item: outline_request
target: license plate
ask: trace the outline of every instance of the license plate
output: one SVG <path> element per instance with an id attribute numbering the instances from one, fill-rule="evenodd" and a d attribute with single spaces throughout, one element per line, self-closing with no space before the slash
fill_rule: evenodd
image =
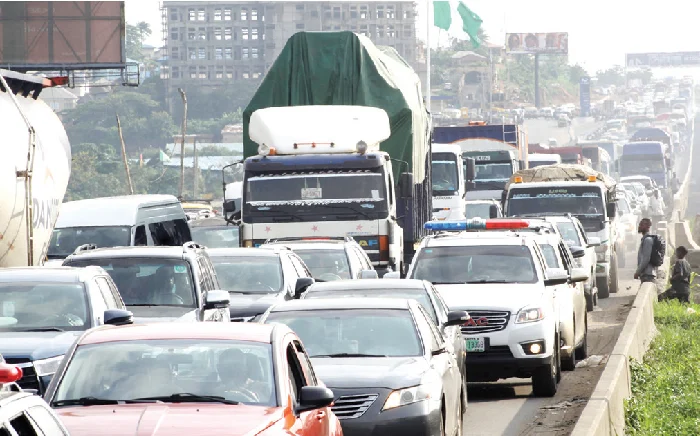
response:
<path id="1" fill-rule="evenodd" d="M 466 338 L 466 352 L 485 352 L 485 345 L 484 338 Z"/>

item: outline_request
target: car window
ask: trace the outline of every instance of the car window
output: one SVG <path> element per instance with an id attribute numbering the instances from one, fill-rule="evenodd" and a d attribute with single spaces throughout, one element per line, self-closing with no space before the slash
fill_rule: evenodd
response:
<path id="1" fill-rule="evenodd" d="M 64 258 L 73 253 L 77 247 L 86 244 L 94 244 L 98 247 L 105 247 L 128 246 L 131 244 L 131 228 L 127 226 L 99 226 L 97 227 L 73 227 L 54 229 L 52 235 L 47 254 L 49 258 Z"/>
<path id="2" fill-rule="evenodd" d="M 291 343 L 287 348 L 287 363 L 294 401 L 297 403 L 301 393 L 301 388 L 306 385 L 302 368 L 297 356 L 294 346 Z"/>
<path id="3" fill-rule="evenodd" d="M 134 240 L 134 246 L 144 246 L 148 245 L 148 243 L 145 229 L 145 225 L 141 225 L 136 227 L 135 231 Z"/>
<path id="4" fill-rule="evenodd" d="M 549 244 L 539 244 L 545 259 L 548 268 L 559 268 L 561 267 L 555 250 L 553 246 Z"/>
<path id="5" fill-rule="evenodd" d="M 29 418 L 26 413 L 21 413 L 9 421 L 10 427 L 20 436 L 39 436 L 43 435 L 35 428 L 35 426 Z"/>
<path id="6" fill-rule="evenodd" d="M 112 309 L 120 307 L 118 302 L 113 294 L 109 284 L 104 277 L 97 277 L 96 282 L 101 293 L 104 299 L 108 309 Z"/>
<path id="7" fill-rule="evenodd" d="M 313 368 L 308 356 L 302 344 L 298 341 L 294 341 L 293 343 L 296 350 L 298 360 L 305 375 L 307 385 L 317 385 L 317 382 Z"/>
<path id="8" fill-rule="evenodd" d="M 437 351 L 445 346 L 443 338 L 441 334 L 437 329 L 434 323 L 430 322 L 429 317 L 426 312 L 424 308 L 419 306 L 419 315 L 422 316 L 422 319 L 427 326 L 430 331 L 432 344 L 431 351 Z"/>
<path id="9" fill-rule="evenodd" d="M 60 425 L 51 413 L 46 407 L 38 406 L 33 406 L 28 409 L 27 412 L 31 418 L 45 435 L 63 435 L 65 434 Z"/>
<path id="10" fill-rule="evenodd" d="M 567 244 L 577 246 L 581 246 L 581 242 L 579 238 L 579 234 L 574 223 L 570 222 L 557 222 L 556 224 L 560 234 L 562 238 Z"/>
<path id="11" fill-rule="evenodd" d="M 215 256 L 211 258 L 219 284 L 223 290 L 230 292 L 242 292 L 254 294 L 276 293 L 282 290 L 284 284 L 280 257 L 276 256 Z"/>
<path id="12" fill-rule="evenodd" d="M 84 284 L 66 283 L 26 283 L 17 282 L 13 283 L 0 283 L 0 332 L 7 331 L 18 331 L 32 329 L 58 328 L 62 330 L 82 331 L 92 326 L 92 321 L 88 309 L 88 296 Z"/>
<path id="13" fill-rule="evenodd" d="M 187 242 L 191 241 L 191 234 L 188 226 L 186 220 L 183 219 L 173 220 L 148 224 L 151 235 L 155 246 L 175 246 L 182 245 Z"/>
<path id="14" fill-rule="evenodd" d="M 293 265 L 300 277 L 313 277 L 312 273 L 310 272 L 308 267 L 304 263 L 296 254 L 290 252 L 289 257 Z"/>
<path id="15" fill-rule="evenodd" d="M 299 256 L 310 272 L 312 276 L 326 281 L 344 279 L 351 279 L 351 269 L 348 258 L 344 250 L 308 249 L 294 251 Z M 355 263 L 360 262 L 355 258 Z"/>
<path id="16" fill-rule="evenodd" d="M 7 429 L 4 424 L 0 423 L 0 436 L 11 436 L 8 430 Z"/>
<path id="17" fill-rule="evenodd" d="M 437 290 L 431 283 L 430 288 L 432 292 L 433 297 L 436 301 L 436 309 L 439 313 L 439 317 L 443 320 L 447 320 L 447 315 L 450 311 L 449 308 L 442 298 L 441 294 Z"/>

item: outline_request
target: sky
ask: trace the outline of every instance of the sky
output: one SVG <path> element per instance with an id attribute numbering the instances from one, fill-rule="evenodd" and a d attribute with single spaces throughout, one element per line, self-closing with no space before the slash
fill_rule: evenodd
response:
<path id="1" fill-rule="evenodd" d="M 465 4 L 483 19 L 483 27 L 491 42 L 501 44 L 505 41 L 505 32 L 569 32 L 569 63 L 579 63 L 591 74 L 614 65 L 624 65 L 626 53 L 689 51 L 700 51 L 700 39 L 695 34 L 700 17 L 700 2 L 693 0 L 665 0 L 661 2 L 648 0 L 464 0 Z M 126 20 L 130 23 L 145 21 L 152 25 L 153 34 L 146 43 L 156 46 L 162 45 L 160 3 L 154 0 L 126 0 Z M 417 26 L 418 37 L 425 40 L 427 33 L 427 14 L 429 0 L 416 0 L 419 15 Z M 432 48 L 446 44 L 448 39 L 447 33 L 431 26 L 430 36 Z M 449 33 L 455 38 L 469 39 L 460 28 L 456 15 Z M 451 0 L 456 8 L 457 0 Z"/>

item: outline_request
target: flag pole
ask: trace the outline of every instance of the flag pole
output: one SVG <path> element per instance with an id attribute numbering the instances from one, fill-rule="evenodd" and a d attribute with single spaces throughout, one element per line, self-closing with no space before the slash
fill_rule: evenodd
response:
<path id="1" fill-rule="evenodd" d="M 432 0 L 428 2 L 426 15 L 427 23 L 426 46 L 427 44 L 426 65 L 426 83 L 427 81 L 426 90 L 426 107 L 428 112 L 431 113 L 431 57 L 430 34 L 431 27 L 430 17 L 430 13 L 432 6 Z"/>

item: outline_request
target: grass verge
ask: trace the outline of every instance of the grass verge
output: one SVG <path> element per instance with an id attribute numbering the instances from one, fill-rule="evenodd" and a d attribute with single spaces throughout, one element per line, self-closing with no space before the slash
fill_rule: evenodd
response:
<path id="1" fill-rule="evenodd" d="M 657 303 L 655 309 L 655 323 L 659 332 L 642 362 L 631 361 L 632 398 L 626 401 L 626 434 L 635 436 L 686 435 L 699 435 L 700 428 L 700 305 L 684 305 L 676 301 Z"/>

